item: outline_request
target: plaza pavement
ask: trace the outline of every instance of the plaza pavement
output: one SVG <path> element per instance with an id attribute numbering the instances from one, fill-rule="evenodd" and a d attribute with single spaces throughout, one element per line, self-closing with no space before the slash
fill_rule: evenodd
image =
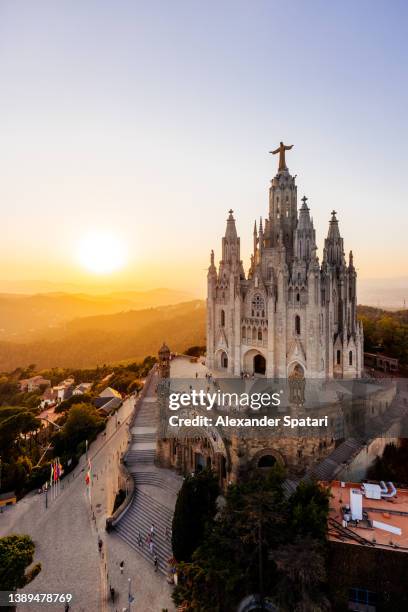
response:
<path id="1" fill-rule="evenodd" d="M 69 612 L 95 612 L 122 611 L 128 604 L 128 578 L 131 578 L 132 592 L 136 600 L 131 605 L 132 612 L 159 612 L 166 607 L 170 612 L 174 610 L 171 598 L 171 590 L 162 575 L 155 574 L 153 567 L 137 555 L 115 534 L 107 534 L 105 530 L 106 517 L 111 514 L 118 481 L 120 456 L 127 446 L 128 440 L 127 421 L 134 407 L 134 397 L 130 397 L 123 404 L 118 413 L 109 419 L 106 429 L 90 447 L 89 452 L 94 477 L 89 500 L 85 479 L 87 462 L 84 455 L 75 470 L 61 481 L 59 494 L 54 500 L 48 492 L 48 509 L 45 508 L 45 494 L 39 495 L 35 492 L 28 494 L 13 507 L 8 507 L 0 516 L 0 536 L 17 533 L 30 535 L 36 544 L 35 562 L 40 561 L 43 569 L 32 583 L 20 592 L 33 593 L 73 593 L 73 599 Z M 64 603 L 52 604 L 19 604 L 16 610 L 24 612 L 64 611 Z M 117 594 L 114 604 L 110 603 L 108 590 L 110 585 L 114 587 Z M 103 540 L 102 554 L 98 553 L 98 536 Z M 120 573 L 119 562 L 124 560 L 124 573 Z"/>

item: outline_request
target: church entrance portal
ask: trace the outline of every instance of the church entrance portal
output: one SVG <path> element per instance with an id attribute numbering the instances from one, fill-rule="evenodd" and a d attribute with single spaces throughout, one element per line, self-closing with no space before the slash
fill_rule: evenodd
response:
<path id="1" fill-rule="evenodd" d="M 227 369 L 228 367 L 228 357 L 226 353 L 224 352 L 222 352 L 221 357 L 221 367 Z"/>
<path id="2" fill-rule="evenodd" d="M 259 459 L 258 463 L 258 467 L 261 468 L 271 468 L 276 462 L 276 458 L 272 455 L 264 455 Z"/>
<path id="3" fill-rule="evenodd" d="M 266 369 L 266 361 L 265 359 L 262 355 L 258 354 L 254 357 L 253 365 L 254 367 L 254 373 L 257 374 L 265 375 Z"/>
<path id="4" fill-rule="evenodd" d="M 196 472 L 200 472 L 206 468 L 207 466 L 206 460 L 204 456 L 200 453 L 195 453 L 195 470 Z"/>

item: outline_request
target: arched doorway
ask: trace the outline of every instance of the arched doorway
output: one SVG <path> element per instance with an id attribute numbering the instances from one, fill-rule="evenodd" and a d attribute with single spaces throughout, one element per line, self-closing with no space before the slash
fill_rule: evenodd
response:
<path id="1" fill-rule="evenodd" d="M 253 367 L 254 373 L 258 374 L 265 375 L 266 369 L 266 361 L 262 354 L 258 354 L 254 356 L 253 365 Z"/>
<path id="2" fill-rule="evenodd" d="M 228 356 L 225 351 L 222 351 L 220 359 L 221 367 L 227 369 L 228 367 Z"/>
<path id="3" fill-rule="evenodd" d="M 276 463 L 276 459 L 273 455 L 265 454 L 259 459 L 258 464 L 258 468 L 271 468 Z"/>
<path id="4" fill-rule="evenodd" d="M 200 453 L 196 452 L 194 455 L 194 462 L 195 472 L 200 472 L 203 470 L 207 467 L 207 461 L 205 457 Z"/>

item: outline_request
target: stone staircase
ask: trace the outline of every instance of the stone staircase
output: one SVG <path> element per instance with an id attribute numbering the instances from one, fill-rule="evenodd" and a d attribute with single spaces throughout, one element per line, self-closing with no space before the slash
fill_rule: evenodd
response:
<path id="1" fill-rule="evenodd" d="M 136 487 L 134 499 L 129 509 L 120 521 L 115 527 L 116 533 L 134 549 L 153 565 L 155 553 L 158 558 L 158 570 L 165 574 L 168 568 L 167 561 L 172 557 L 171 542 L 171 532 L 172 518 L 173 514 L 171 510 Z M 146 538 L 150 532 L 152 522 L 154 525 L 154 533 L 153 540 L 154 548 L 153 555 L 150 551 Z M 142 540 L 142 546 L 139 545 L 139 532 Z M 166 529 L 167 527 L 168 533 L 166 538 Z"/>
<path id="2" fill-rule="evenodd" d="M 146 463 L 153 464 L 155 455 L 155 449 L 136 449 L 132 448 L 131 450 L 127 452 L 126 457 L 126 463 L 129 467 L 137 463 Z"/>
<path id="3" fill-rule="evenodd" d="M 343 442 L 328 456 L 310 470 L 308 476 L 323 480 L 332 480 L 341 469 L 357 454 L 361 451 L 364 446 L 364 442 L 354 438 L 349 438 Z"/>
<path id="4" fill-rule="evenodd" d="M 135 483 L 135 491 L 133 499 L 129 507 L 114 526 L 116 533 L 153 566 L 155 553 L 158 558 L 158 568 L 160 572 L 166 573 L 168 569 L 168 560 L 172 557 L 171 542 L 171 533 L 173 510 L 176 494 L 182 480 L 173 474 L 168 474 L 168 470 L 162 470 L 154 465 L 157 433 L 157 422 L 155 389 L 156 381 L 154 376 L 150 382 L 148 391 L 137 407 L 136 417 L 131 427 L 131 441 L 129 449 L 125 456 L 125 463 Z M 153 539 L 154 549 L 152 554 L 146 539 L 154 523 L 154 535 Z M 139 532 L 142 540 L 142 546 L 139 542 Z M 166 501 L 166 505 L 159 500 Z"/>

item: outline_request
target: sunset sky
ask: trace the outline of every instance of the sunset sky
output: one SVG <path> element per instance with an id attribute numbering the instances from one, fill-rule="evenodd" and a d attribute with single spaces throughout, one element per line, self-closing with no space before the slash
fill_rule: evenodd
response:
<path id="1" fill-rule="evenodd" d="M 249 261 L 254 217 L 267 215 L 269 182 L 276 171 L 277 160 L 267 153 L 282 140 L 295 146 L 286 158 L 290 169 L 297 177 L 299 198 L 306 193 L 316 227 L 320 252 L 332 208 L 336 208 L 347 252 L 352 247 L 360 278 L 408 276 L 407 239 L 408 218 L 407 151 L 408 74 L 407 5 L 404 1 L 285 2 L 103 1 L 72 2 L 3 0 L 0 4 L 0 194 L 1 210 L 0 279 L 44 279 L 90 287 L 132 288 L 173 287 L 203 295 L 210 249 L 214 247 L 218 259 L 228 209 L 233 207 L 247 269 Z M 113 252 L 118 264 L 112 269 L 98 269 L 97 250 Z"/>

